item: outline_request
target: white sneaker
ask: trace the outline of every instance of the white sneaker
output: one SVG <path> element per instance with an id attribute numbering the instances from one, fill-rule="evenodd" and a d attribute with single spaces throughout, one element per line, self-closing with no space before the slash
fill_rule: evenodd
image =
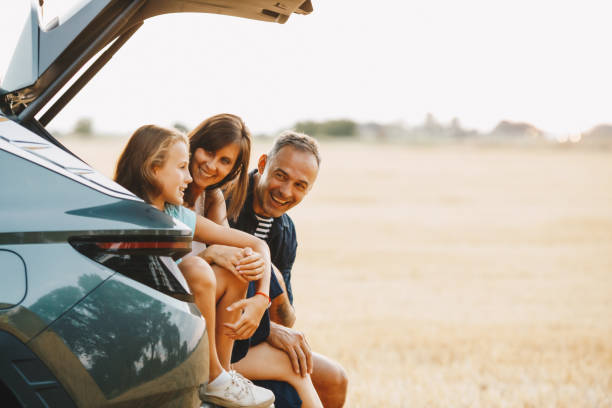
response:
<path id="1" fill-rule="evenodd" d="M 212 404 L 208 404 L 210 403 L 203 402 L 200 408 L 219 408 L 219 406 Z M 274 403 L 267 407 L 268 408 L 275 408 L 275 407 Z"/>
<path id="2" fill-rule="evenodd" d="M 219 406 L 218 405 L 210 404 L 204 401 L 200 407 L 201 408 L 219 408 Z M 265 408 L 275 408 L 275 406 L 273 402 L 272 404 Z"/>
<path id="3" fill-rule="evenodd" d="M 273 404 L 275 398 L 273 393 L 269 390 L 255 385 L 240 374 L 232 370 L 229 373 L 231 380 L 226 383 L 216 387 L 212 387 L 202 384 L 199 391 L 200 397 L 202 401 L 211 403 L 228 408 L 266 408 Z"/>

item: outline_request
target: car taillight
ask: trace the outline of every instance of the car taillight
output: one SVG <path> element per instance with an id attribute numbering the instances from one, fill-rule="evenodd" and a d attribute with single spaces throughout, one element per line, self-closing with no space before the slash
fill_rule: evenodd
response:
<path id="1" fill-rule="evenodd" d="M 97 262 L 130 278 L 168 295 L 184 301 L 194 302 L 194 299 L 183 276 L 174 260 L 190 252 L 191 248 L 191 239 L 184 237 L 103 237 L 98 236 L 94 237 L 74 237 L 69 240 L 70 244 L 80 253 Z"/>

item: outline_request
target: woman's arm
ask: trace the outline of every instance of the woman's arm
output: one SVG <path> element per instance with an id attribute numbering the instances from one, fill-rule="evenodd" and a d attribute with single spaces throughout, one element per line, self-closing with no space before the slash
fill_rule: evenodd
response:
<path id="1" fill-rule="evenodd" d="M 246 276 L 251 280 L 257 280 L 263 276 L 265 263 L 263 258 L 258 252 L 254 252 L 250 247 L 244 248 L 216 244 L 207 246 L 206 249 L 198 255 L 211 265 L 217 265 L 228 270 L 242 280 L 247 281 Z"/>
<path id="2" fill-rule="evenodd" d="M 263 271 L 263 276 L 258 281 L 256 285 L 257 291 L 269 294 L 269 289 L 271 265 L 269 248 L 264 241 L 254 236 L 244 232 L 219 225 L 212 221 L 200 215 L 196 215 L 196 224 L 194 234 L 194 239 L 207 244 L 215 244 L 226 245 L 241 248 L 249 247 L 254 251 L 259 253 L 262 257 L 264 262 Z M 253 274 L 261 274 L 258 269 L 249 269 L 243 270 L 238 267 L 238 271 L 248 280 L 252 280 Z"/>
<path id="3" fill-rule="evenodd" d="M 254 278 L 263 273 L 264 263 L 263 259 L 258 252 L 254 252 L 250 253 L 243 248 L 239 248 L 234 246 L 220 245 L 217 244 L 208 246 L 200 255 L 210 264 L 215 264 L 229 270 L 239 277 L 238 270 Z M 221 188 L 206 192 L 203 207 L 203 216 L 218 224 L 229 228 L 225 200 Z"/>

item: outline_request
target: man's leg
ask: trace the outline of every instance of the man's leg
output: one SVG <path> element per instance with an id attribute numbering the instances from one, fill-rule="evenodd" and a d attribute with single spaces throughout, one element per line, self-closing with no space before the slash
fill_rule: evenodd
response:
<path id="1" fill-rule="evenodd" d="M 271 380 L 254 380 L 254 384 L 267 389 L 273 392 L 275 396 L 274 407 L 277 408 L 302 408 L 302 401 L 297 391 L 287 382 Z"/>
<path id="2" fill-rule="evenodd" d="M 341 408 L 345 403 L 348 385 L 348 377 L 343 367 L 338 363 L 320 354 L 312 352 L 313 362 L 313 371 L 311 378 L 313 384 L 319 396 L 324 407 L 329 408 Z"/>
<path id="3" fill-rule="evenodd" d="M 234 369 L 250 380 L 274 380 L 287 382 L 295 388 L 303 402 L 302 408 L 322 408 L 323 406 L 312 383 L 309 375 L 303 377 L 294 372 L 289 358 L 285 352 L 271 346 L 267 343 L 263 342 L 249 349 L 248 354 L 241 360 L 233 364 Z"/>

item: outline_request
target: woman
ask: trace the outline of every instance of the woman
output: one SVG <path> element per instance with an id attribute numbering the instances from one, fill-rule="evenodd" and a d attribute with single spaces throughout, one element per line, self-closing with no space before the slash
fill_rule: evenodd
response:
<path id="1" fill-rule="evenodd" d="M 204 216 L 220 224 L 227 224 L 226 216 L 235 219 L 243 206 L 247 191 L 248 181 L 248 167 L 251 151 L 251 136 L 243 121 L 238 116 L 230 114 L 219 114 L 207 119 L 188 134 L 190 142 L 190 169 L 193 179 L 185 192 L 185 206 L 195 208 Z M 232 199 L 232 205 L 226 210 L 224 196 Z"/>
<path id="2" fill-rule="evenodd" d="M 240 117 L 230 114 L 218 114 L 205 120 L 189 133 L 190 147 L 190 158 L 189 169 L 193 179 L 185 192 L 184 206 L 220 225 L 229 226 L 227 217 L 235 219 L 243 206 L 248 186 L 248 167 L 251 151 L 251 134 Z M 191 255 L 199 255 L 210 263 L 215 263 L 235 273 L 241 270 L 260 268 L 262 264 L 260 259 L 255 259 L 257 254 L 247 255 L 253 252 L 246 248 L 242 250 L 232 247 L 223 247 L 207 248 L 203 243 L 193 242 Z M 233 199 L 230 208 L 226 210 L 225 197 Z"/>
<path id="3" fill-rule="evenodd" d="M 219 224 L 228 226 L 227 220 L 237 218 L 244 204 L 248 186 L 248 165 L 250 156 L 251 140 L 250 134 L 243 121 L 237 116 L 229 114 L 220 114 L 205 120 L 189 134 L 191 158 L 189 166 L 193 179 L 185 192 L 185 205 L 197 213 L 210 219 Z M 289 359 L 285 352 L 275 348 L 264 342 L 252 347 L 247 355 L 234 365 L 238 371 L 244 370 L 253 379 L 265 379 L 289 382 L 297 391 L 303 403 L 303 407 L 320 407 L 321 403 L 315 391 L 309 376 L 302 377 L 294 372 Z M 203 246 L 198 246 L 194 241 L 192 253 L 197 253 L 210 264 L 218 265 L 238 274 L 242 271 L 260 267 L 261 260 L 258 254 L 251 254 L 248 250 L 232 247 L 217 245 L 208 247 L 202 252 Z M 240 332 L 229 331 L 228 336 L 238 339 L 243 338 Z M 226 209 L 223 192 L 227 198 L 231 198 L 230 207 Z M 229 338 L 220 333 L 218 337 Z"/>

